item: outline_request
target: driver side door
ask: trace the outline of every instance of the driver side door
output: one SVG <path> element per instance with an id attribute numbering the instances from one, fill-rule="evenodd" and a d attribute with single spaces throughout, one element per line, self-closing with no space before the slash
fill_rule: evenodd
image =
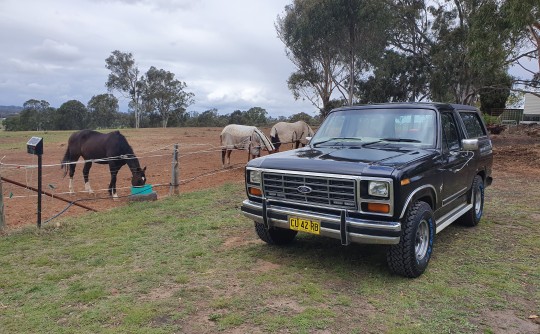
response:
<path id="1" fill-rule="evenodd" d="M 443 211 L 447 212 L 462 202 L 457 199 L 466 197 L 467 192 L 469 185 L 469 168 L 464 168 L 470 159 L 468 153 L 462 151 L 461 140 L 463 137 L 458 127 L 454 114 L 450 112 L 441 112 L 443 165 L 442 168 L 443 179 L 442 190 L 441 189 Z"/>

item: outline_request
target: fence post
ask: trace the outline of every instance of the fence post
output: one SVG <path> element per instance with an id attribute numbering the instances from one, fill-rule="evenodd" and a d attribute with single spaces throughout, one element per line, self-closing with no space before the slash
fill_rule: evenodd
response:
<path id="1" fill-rule="evenodd" d="M 178 144 L 175 144 L 174 147 L 172 162 L 172 174 L 169 195 L 175 194 L 179 194 L 179 185 L 178 178 L 179 170 L 178 172 L 179 167 L 178 158 Z"/>
<path id="2" fill-rule="evenodd" d="M 6 225 L 5 220 L 4 206 L 3 195 L 2 183 L 1 172 L 0 175 L 0 231 L 4 229 Z"/>

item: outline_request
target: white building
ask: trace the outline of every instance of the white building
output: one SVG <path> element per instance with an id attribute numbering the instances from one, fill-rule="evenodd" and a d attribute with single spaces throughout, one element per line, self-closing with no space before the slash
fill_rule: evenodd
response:
<path id="1" fill-rule="evenodd" d="M 523 119 L 525 122 L 529 121 L 533 121 L 540 122 L 540 97 L 537 96 L 526 92 L 525 97 L 524 110 L 523 115 Z"/>

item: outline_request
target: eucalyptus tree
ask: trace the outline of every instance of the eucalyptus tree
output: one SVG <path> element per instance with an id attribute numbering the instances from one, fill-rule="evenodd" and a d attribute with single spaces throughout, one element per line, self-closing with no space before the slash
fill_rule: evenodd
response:
<path id="1" fill-rule="evenodd" d="M 517 91 L 526 92 L 533 92 L 540 88 L 540 2 L 537 0 L 506 0 L 502 7 L 505 18 L 511 30 L 514 44 L 514 52 L 509 59 L 510 64 L 520 67 L 529 74 L 529 78 L 514 78 L 514 82 L 518 87 Z M 522 63 L 524 59 L 534 61 L 536 65 L 536 70 Z"/>
<path id="2" fill-rule="evenodd" d="M 61 105 L 56 111 L 55 122 L 55 129 L 60 130 L 77 130 L 84 129 L 88 127 L 89 114 L 84 104 L 77 100 L 69 100 Z"/>
<path id="3" fill-rule="evenodd" d="M 48 102 L 44 100 L 30 99 L 23 104 L 23 109 L 20 114 L 20 130 L 49 130 L 53 128 L 53 124 L 52 119 L 54 112 L 54 108 L 52 108 Z"/>
<path id="4" fill-rule="evenodd" d="M 381 58 L 375 62 L 371 75 L 361 80 L 357 84 L 358 95 L 360 103 L 374 103 L 393 102 L 420 101 L 427 96 L 428 73 L 426 65 L 420 65 L 417 58 L 412 54 L 406 54 L 402 52 L 397 52 L 393 50 L 386 50 Z"/>
<path id="5" fill-rule="evenodd" d="M 489 90 L 507 90 L 508 86 L 504 78 L 510 64 L 509 59 L 515 48 L 512 31 L 509 27 L 508 20 L 503 8 L 510 0 L 429 0 L 392 0 L 393 13 L 396 13 L 391 36 L 391 50 L 396 52 L 407 60 L 403 69 L 409 69 L 409 78 L 406 83 L 414 92 L 409 96 L 410 100 L 421 100 L 425 98 L 442 101 L 469 104 L 475 103 L 481 93 L 488 94 Z"/>
<path id="6" fill-rule="evenodd" d="M 421 101 L 429 97 L 429 80 L 432 66 L 430 52 L 435 42 L 431 34 L 431 21 L 429 15 L 429 8 L 424 0 L 394 0 L 388 2 L 390 16 L 388 30 L 389 46 L 378 60 L 374 62 L 372 74 L 368 79 L 360 83 L 361 101 L 365 102 L 410 101 Z"/>
<path id="7" fill-rule="evenodd" d="M 142 81 L 142 96 L 143 104 L 157 111 L 161 117 L 162 125 L 165 129 L 169 118 L 173 113 L 184 110 L 194 102 L 194 93 L 183 91 L 187 86 L 185 82 L 180 81 L 174 78 L 175 74 L 162 69 L 158 69 L 152 66 L 146 73 Z"/>
<path id="8" fill-rule="evenodd" d="M 245 121 L 244 117 L 244 113 L 240 110 L 234 110 L 229 116 L 228 124 L 238 124 L 242 125 L 246 124 Z"/>
<path id="9" fill-rule="evenodd" d="M 339 52 L 337 51 L 336 39 L 338 27 L 332 14 L 328 7 L 328 0 L 295 0 L 285 7 L 283 15 L 278 17 L 275 25 L 278 36 L 285 46 L 286 55 L 296 67 L 296 71 L 289 76 L 287 83 L 295 99 L 307 99 L 324 115 L 335 89 L 344 79 L 344 75 Z"/>
<path id="10" fill-rule="evenodd" d="M 89 123 L 91 127 L 96 128 L 108 128 L 113 127 L 118 113 L 119 109 L 118 99 L 114 95 L 110 94 L 99 94 L 91 98 L 87 105 L 87 109 L 89 113 L 90 121 Z"/>
<path id="11" fill-rule="evenodd" d="M 283 15 L 278 17 L 276 24 L 277 35 L 285 45 L 287 55 L 297 69 L 288 79 L 288 86 L 296 99 L 305 98 L 318 108 L 323 117 L 329 111 L 333 94 L 339 92 L 344 100 L 353 103 L 355 82 L 362 71 L 367 70 L 371 61 L 383 50 L 386 43 L 386 2 L 374 0 L 294 0 L 292 4 L 285 7 Z"/>
<path id="12" fill-rule="evenodd" d="M 258 107 L 252 107 L 243 113 L 244 121 L 245 119 L 246 124 L 255 126 L 259 126 L 267 124 L 267 118 L 268 114 L 266 110 L 264 108 Z"/>
<path id="13" fill-rule="evenodd" d="M 363 72 L 367 72 L 370 68 L 370 64 L 374 63 L 384 51 L 388 42 L 388 25 L 390 22 L 389 8 L 387 2 L 378 0 L 330 0 L 328 2 L 338 34 L 336 36 L 335 44 L 342 60 L 342 65 L 346 70 L 343 72 L 347 73 L 345 81 L 336 81 L 337 87 L 340 91 L 343 99 L 348 101 L 349 106 L 353 104 L 354 97 L 356 94 L 354 87 L 358 76 Z"/>
<path id="14" fill-rule="evenodd" d="M 141 87 L 141 77 L 139 77 L 139 70 L 131 53 L 124 53 L 116 50 L 105 60 L 106 64 L 106 68 L 111 71 L 106 82 L 106 86 L 110 92 L 116 90 L 122 93 L 123 96 L 130 99 L 129 106 L 134 111 L 135 119 L 135 127 L 139 129 L 140 121 L 140 109 Z"/>
<path id="15" fill-rule="evenodd" d="M 539 60 L 540 12 L 540 2 L 536 0 L 455 0 L 449 4 L 439 3 L 432 12 L 435 18 L 434 27 L 438 47 L 433 54 L 437 77 L 433 79 L 434 96 L 445 91 L 452 94 L 456 102 L 473 103 L 479 94 L 495 94 L 489 90 L 497 91 L 504 96 L 509 87 L 506 73 L 511 65 L 521 65 L 520 61 L 525 58 Z M 509 89 L 516 91 L 533 92 L 538 89 L 540 76 L 538 70 L 530 70 L 531 79 L 513 78 Z M 453 82 L 448 82 L 448 76 L 443 73 L 450 73 Z"/>

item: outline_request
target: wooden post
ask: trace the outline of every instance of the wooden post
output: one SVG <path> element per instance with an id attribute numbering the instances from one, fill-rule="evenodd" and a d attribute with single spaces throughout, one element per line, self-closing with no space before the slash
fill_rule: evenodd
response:
<path id="1" fill-rule="evenodd" d="M 178 152 L 178 144 L 175 144 L 174 147 L 172 162 L 172 172 L 170 190 L 169 195 L 175 194 L 179 194 L 179 183 L 178 179 L 179 173 Z"/>
<path id="2" fill-rule="evenodd" d="M 3 196 L 2 183 L 2 179 L 0 175 L 0 231 L 4 229 L 5 229 L 6 225 L 5 220 L 4 205 Z"/>

